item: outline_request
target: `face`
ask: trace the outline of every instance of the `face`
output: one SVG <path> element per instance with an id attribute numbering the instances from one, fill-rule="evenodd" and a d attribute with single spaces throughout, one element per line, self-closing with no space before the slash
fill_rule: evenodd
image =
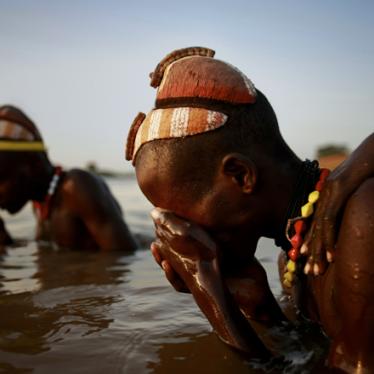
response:
<path id="1" fill-rule="evenodd" d="M 25 178 L 20 167 L 14 161 L 14 157 L 7 157 L 7 155 L 2 154 L 0 157 L 0 209 L 4 209 L 12 214 L 18 212 L 26 203 L 29 200 L 27 196 L 27 183 L 25 183 Z"/>
<path id="2" fill-rule="evenodd" d="M 145 165 L 135 167 L 139 185 L 143 193 L 153 205 L 173 212 L 180 217 L 198 224 L 203 227 L 218 241 L 222 243 L 229 243 L 240 240 L 252 243 L 258 239 L 255 225 L 250 226 L 252 235 L 248 235 L 248 221 L 251 215 L 250 211 L 240 187 L 234 182 L 232 178 L 224 174 L 217 173 L 209 187 L 208 191 L 198 198 L 194 198 L 191 194 L 188 193 L 188 188 L 179 185 L 177 180 L 173 180 L 172 173 L 168 172 L 168 168 L 164 165 L 160 171 L 151 161 Z"/>

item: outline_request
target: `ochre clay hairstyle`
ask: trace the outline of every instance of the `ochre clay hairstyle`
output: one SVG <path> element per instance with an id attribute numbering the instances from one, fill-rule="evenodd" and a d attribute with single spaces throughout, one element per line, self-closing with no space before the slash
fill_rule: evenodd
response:
<path id="1" fill-rule="evenodd" d="M 0 107 L 0 151 L 19 152 L 31 151 L 42 152 L 46 150 L 40 133 L 35 125 L 22 111 L 15 107 L 8 105 Z"/>
<path id="2" fill-rule="evenodd" d="M 126 159 L 135 161 L 136 154 L 143 144 L 159 139 L 165 139 L 182 138 L 215 130 L 225 125 L 229 117 L 223 112 L 213 109 L 214 103 L 233 106 L 253 104 L 257 101 L 257 92 L 252 82 L 241 72 L 233 66 L 227 63 L 213 58 L 215 52 L 211 49 L 199 47 L 192 47 L 174 51 L 162 60 L 151 75 L 151 86 L 157 88 L 156 104 L 154 109 L 146 115 L 140 112 L 133 122 L 128 135 L 126 150 Z"/>

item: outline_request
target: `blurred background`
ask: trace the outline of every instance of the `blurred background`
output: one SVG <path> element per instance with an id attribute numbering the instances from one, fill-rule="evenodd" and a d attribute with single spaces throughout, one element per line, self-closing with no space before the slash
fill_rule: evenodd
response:
<path id="1" fill-rule="evenodd" d="M 216 57 L 236 65 L 267 95 L 275 110 L 285 139 L 301 158 L 320 158 L 328 167 L 334 167 L 373 130 L 374 106 L 374 1 L 321 0 L 309 1 L 286 0 L 176 1 L 62 0 L 0 0 L 0 104 L 13 104 L 24 110 L 38 125 L 48 147 L 52 161 L 67 167 L 84 167 L 107 175 L 132 173 L 132 167 L 124 158 L 124 145 L 129 127 L 138 111 L 148 112 L 152 107 L 156 91 L 149 86 L 149 74 L 163 57 L 174 49 L 190 46 L 205 46 L 216 50 Z M 23 240 L 0 260 L 0 373 L 32 372 L 107 373 L 267 373 L 270 367 L 253 367 L 219 342 L 189 294 L 177 295 L 167 282 L 148 251 L 139 251 L 132 255 L 40 249 L 32 239 L 34 235 L 33 215 L 30 205 L 16 216 L 3 215 L 12 235 Z M 135 178 L 105 178 L 124 210 L 132 232 L 153 235 L 153 226 L 148 213 L 151 207 L 138 188 Z M 319 372 L 315 363 L 324 359 L 324 341 L 316 338 L 318 330 L 304 329 L 291 336 L 303 346 L 284 344 L 288 373 Z M 282 294 L 277 271 L 277 251 L 270 239 L 261 239 L 257 256 L 267 271 L 270 286 L 280 302 Z"/>
<path id="2" fill-rule="evenodd" d="M 124 160 L 124 144 L 128 129 L 138 111 L 150 111 L 156 93 L 149 85 L 148 75 L 165 55 L 175 49 L 195 45 L 205 46 L 216 50 L 216 58 L 226 60 L 240 68 L 267 96 L 275 108 L 284 137 L 301 158 L 314 158 L 322 146 L 322 154 L 343 150 L 343 156 L 358 145 L 373 129 L 374 103 L 374 3 L 368 0 L 356 1 L 259 1 L 240 0 L 207 2 L 192 0 L 183 2 L 163 0 L 156 1 L 78 0 L 53 1 L 49 0 L 0 0 L 0 104 L 10 103 L 20 107 L 37 123 L 49 148 L 52 160 L 68 167 L 76 166 L 124 172 L 131 170 L 131 165 Z"/>

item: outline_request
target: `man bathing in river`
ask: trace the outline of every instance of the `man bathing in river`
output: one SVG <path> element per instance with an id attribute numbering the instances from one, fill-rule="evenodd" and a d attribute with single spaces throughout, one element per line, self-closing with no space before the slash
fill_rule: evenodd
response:
<path id="1" fill-rule="evenodd" d="M 127 159 L 133 160 L 139 185 L 144 194 L 157 208 L 152 213 L 156 228 L 157 239 L 151 246 L 154 257 L 164 270 L 167 278 L 177 290 L 190 292 L 220 338 L 231 346 L 251 356 L 267 359 L 272 355 L 249 322 L 258 321 L 266 326 L 279 325 L 286 319 L 270 290 L 264 270 L 254 256 L 259 238 L 263 236 L 275 239 L 275 243 L 285 251 L 281 259 L 281 281 L 302 315 L 319 323 L 330 339 L 328 367 L 349 372 L 374 372 L 372 344 L 374 337 L 374 260 L 373 254 L 374 220 L 373 135 L 366 139 L 339 170 L 327 180 L 328 171 L 319 169 L 317 162 L 301 161 L 288 146 L 280 134 L 275 113 L 266 98 L 243 73 L 231 65 L 213 58 L 214 51 L 203 48 L 188 48 L 171 53 L 157 67 L 151 78 L 151 85 L 158 88 L 155 108 L 147 115 L 140 113 L 135 119 L 128 136 Z"/>
<path id="2" fill-rule="evenodd" d="M 28 201 L 32 201 L 37 219 L 37 240 L 52 242 L 59 247 L 77 249 L 92 249 L 133 251 L 136 247 L 136 243 L 123 219 L 121 209 L 104 182 L 100 178 L 85 171 L 77 169 L 66 171 L 59 167 L 52 165 L 47 155 L 45 146 L 38 130 L 33 122 L 20 110 L 12 106 L 2 106 L 0 110 L 0 208 L 6 210 L 12 214 L 17 213 Z M 0 236 L 1 244 L 10 244 L 12 240 L 0 218 Z"/>

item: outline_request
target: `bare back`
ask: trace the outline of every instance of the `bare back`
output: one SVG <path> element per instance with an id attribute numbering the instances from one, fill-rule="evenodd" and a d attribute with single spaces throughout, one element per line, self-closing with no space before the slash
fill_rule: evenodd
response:
<path id="1" fill-rule="evenodd" d="M 51 201 L 50 214 L 47 220 L 39 219 L 36 239 L 55 242 L 59 247 L 79 249 L 99 249 L 110 250 L 114 249 L 127 250 L 134 250 L 137 246 L 124 221 L 120 207 L 103 180 L 85 171 L 74 169 L 63 175 L 60 183 Z"/>
<path id="2" fill-rule="evenodd" d="M 301 292 L 306 292 L 306 299 L 312 299 L 315 303 L 309 303 L 308 314 L 314 316 L 322 326 L 329 337 L 333 339 L 330 351 L 330 361 L 337 363 L 340 368 L 350 371 L 356 368 L 374 368 L 374 359 L 372 353 L 372 342 L 374 338 L 374 258 L 373 254 L 374 244 L 374 178 L 370 178 L 363 183 L 350 198 L 346 206 L 341 222 L 336 249 L 336 258 L 323 275 L 317 277 L 309 276 L 306 285 Z M 315 305 L 315 310 L 311 310 L 313 304 Z"/>

